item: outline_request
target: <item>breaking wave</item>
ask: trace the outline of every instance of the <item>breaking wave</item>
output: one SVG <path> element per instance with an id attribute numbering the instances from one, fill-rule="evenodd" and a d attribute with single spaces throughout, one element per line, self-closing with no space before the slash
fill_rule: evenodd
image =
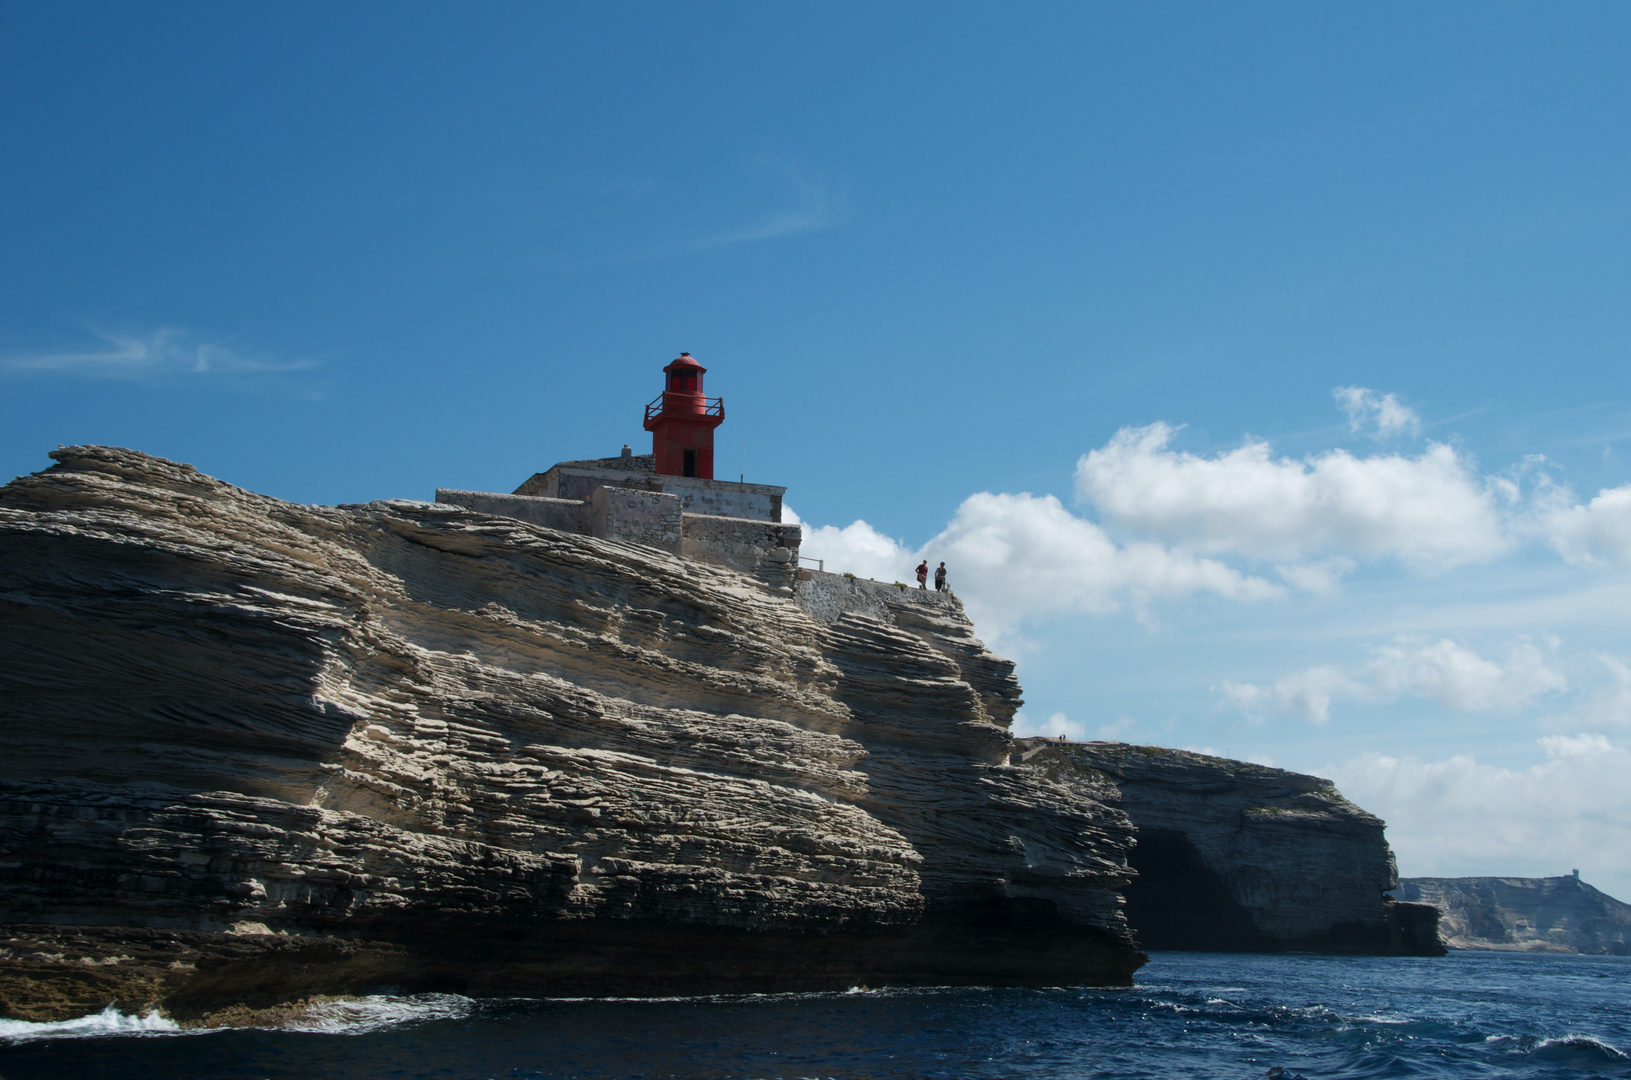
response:
<path id="1" fill-rule="evenodd" d="M 1570 1035 L 1562 1038 L 1541 1040 L 1531 1051 L 1535 1057 L 1557 1063 L 1585 1069 L 1603 1063 L 1619 1063 L 1631 1061 L 1630 1055 L 1603 1041 L 1588 1035 Z"/>
<path id="2" fill-rule="evenodd" d="M 0 1040 L 15 1042 L 48 1039 L 178 1032 L 182 1030 L 179 1025 L 155 1012 L 139 1015 L 127 1015 L 111 1004 L 99 1013 L 70 1020 L 55 1022 L 34 1022 L 0 1019 Z"/>

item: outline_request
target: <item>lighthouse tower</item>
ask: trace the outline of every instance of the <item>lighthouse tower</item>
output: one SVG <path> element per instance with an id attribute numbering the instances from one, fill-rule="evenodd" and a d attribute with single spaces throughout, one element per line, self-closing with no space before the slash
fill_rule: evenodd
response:
<path id="1" fill-rule="evenodd" d="M 627 444 L 616 457 L 561 461 L 525 481 L 510 494 L 438 488 L 437 502 L 510 518 L 562 532 L 659 549 L 684 559 L 709 563 L 754 575 L 784 596 L 791 595 L 799 576 L 800 524 L 782 522 L 784 486 L 714 479 L 713 432 L 724 420 L 723 401 L 703 395 L 704 368 L 686 352 L 665 367 L 665 390 L 645 408 L 644 428 L 653 434 L 653 454 L 635 454 Z"/>
<path id="2" fill-rule="evenodd" d="M 714 475 L 713 437 L 715 428 L 724 421 L 723 398 L 706 398 L 703 393 L 703 376 L 706 370 L 688 353 L 683 353 L 663 369 L 667 379 L 663 393 L 646 407 L 644 428 L 652 432 L 656 474 L 711 479 Z"/>

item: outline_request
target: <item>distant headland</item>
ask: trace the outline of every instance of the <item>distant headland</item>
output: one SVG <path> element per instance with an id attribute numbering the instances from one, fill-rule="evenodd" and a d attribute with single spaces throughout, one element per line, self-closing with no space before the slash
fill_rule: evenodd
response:
<path id="1" fill-rule="evenodd" d="M 1447 946 L 1464 949 L 1616 955 L 1631 955 L 1631 907 L 1582 881 L 1577 870 L 1570 875 L 1544 878 L 1490 877 L 1400 879 L 1397 894 L 1401 900 L 1433 905 L 1442 911 L 1441 932 Z"/>

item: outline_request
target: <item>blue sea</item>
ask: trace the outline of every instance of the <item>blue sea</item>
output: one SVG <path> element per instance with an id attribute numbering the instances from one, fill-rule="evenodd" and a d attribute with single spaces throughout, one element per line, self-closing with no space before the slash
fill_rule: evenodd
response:
<path id="1" fill-rule="evenodd" d="M 861 989 L 841 993 L 622 1000 L 509 999 L 480 1001 L 445 995 L 385 996 L 327 1007 L 299 1030 L 178 1031 L 161 1019 L 104 1014 L 53 1026 L 0 1021 L 0 1078 L 360 1080 L 543 1078 L 998 1078 L 1247 1078 L 1512 1077 L 1535 1078 L 1631 1077 L 1631 958 L 1457 952 L 1441 959 L 1155 953 L 1132 989 Z"/>

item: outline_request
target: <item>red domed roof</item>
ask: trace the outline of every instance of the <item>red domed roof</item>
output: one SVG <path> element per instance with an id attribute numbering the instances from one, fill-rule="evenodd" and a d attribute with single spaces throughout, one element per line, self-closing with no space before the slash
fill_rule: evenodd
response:
<path id="1" fill-rule="evenodd" d="M 682 354 L 663 369 L 666 372 L 673 372 L 679 370 L 688 370 L 693 369 L 699 372 L 706 372 L 705 368 L 701 365 L 687 352 L 682 352 Z"/>

